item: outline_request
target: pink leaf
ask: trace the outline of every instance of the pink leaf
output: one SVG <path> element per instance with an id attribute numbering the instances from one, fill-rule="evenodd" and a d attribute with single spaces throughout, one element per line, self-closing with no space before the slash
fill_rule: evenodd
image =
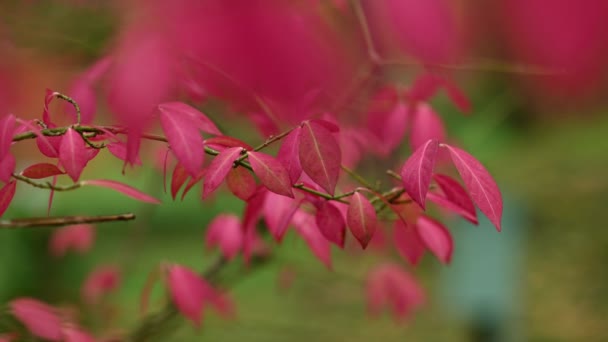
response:
<path id="1" fill-rule="evenodd" d="M 95 236 L 95 229 L 93 225 L 87 224 L 78 224 L 74 225 L 71 225 L 60 228 L 54 231 L 49 244 L 49 248 L 52 255 L 58 257 L 65 255 L 70 249 L 72 249 L 82 254 L 90 250 L 94 242 Z"/>
<path id="2" fill-rule="evenodd" d="M 242 167 L 238 167 L 230 170 L 226 178 L 227 185 L 231 192 L 236 196 L 246 202 L 255 192 L 257 187 L 255 180 L 250 171 Z"/>
<path id="3" fill-rule="evenodd" d="M 0 160 L 0 181 L 5 182 L 5 183 L 9 182 L 15 169 L 16 162 L 15 158 L 12 154 L 8 153 Z"/>
<path id="4" fill-rule="evenodd" d="M 316 122 L 307 121 L 303 123 L 301 131 L 299 146 L 299 158 L 302 168 L 311 179 L 329 193 L 333 196 L 335 187 L 339 177 L 341 160 L 341 152 L 338 143 L 330 131 L 324 126 Z"/>
<path id="5" fill-rule="evenodd" d="M 419 263 L 426 249 L 418 234 L 416 226 L 406 225 L 400 220 L 395 221 L 394 234 L 394 240 L 396 248 L 400 255 L 410 263 L 415 266 Z"/>
<path id="6" fill-rule="evenodd" d="M 248 158 L 254 172 L 265 186 L 271 191 L 278 194 L 289 197 L 294 197 L 289 175 L 284 166 L 276 159 L 263 153 L 250 151 L 248 154 Z"/>
<path id="7" fill-rule="evenodd" d="M 425 245 L 442 263 L 447 264 L 451 261 L 453 250 L 453 239 L 448 229 L 441 223 L 426 216 L 422 215 L 418 218 L 416 226 L 418 234 Z"/>
<path id="8" fill-rule="evenodd" d="M 107 145 L 107 147 L 108 151 L 117 158 L 123 161 L 127 161 L 127 148 L 125 143 L 121 142 L 114 142 Z M 142 165 L 141 161 L 139 157 L 140 156 L 136 156 L 134 163 L 136 165 Z"/>
<path id="9" fill-rule="evenodd" d="M 155 204 L 160 204 L 161 201 L 142 192 L 130 186 L 116 181 L 99 179 L 100 180 L 87 180 L 82 182 L 83 185 L 91 185 L 101 187 L 109 188 L 115 190 L 124 194 L 130 197 L 143 202 Z"/>
<path id="10" fill-rule="evenodd" d="M 281 162 L 286 169 L 289 174 L 291 182 L 294 183 L 299 179 L 302 172 L 302 167 L 300 163 L 298 151 L 299 145 L 300 134 L 301 128 L 297 127 L 283 139 L 283 141 L 277 155 L 277 159 Z"/>
<path id="11" fill-rule="evenodd" d="M 102 298 L 104 296 L 115 290 L 119 287 L 121 280 L 120 270 L 116 266 L 108 265 L 100 266 L 94 269 L 86 278 L 81 289 L 81 296 L 88 304 L 93 305 L 97 304 Z"/>
<path id="12" fill-rule="evenodd" d="M 180 189 L 188 178 L 188 174 L 184 167 L 179 163 L 177 163 L 174 169 L 171 181 L 171 194 L 174 201 L 176 197 L 176 196 Z"/>
<path id="13" fill-rule="evenodd" d="M 299 208 L 302 202 L 303 201 L 268 192 L 264 202 L 263 212 L 264 218 L 270 232 L 277 242 L 281 242 L 286 231 L 295 213 Z"/>
<path id="14" fill-rule="evenodd" d="M 22 173 L 23 176 L 34 179 L 40 179 L 63 174 L 66 172 L 61 171 L 58 167 L 52 164 L 48 163 L 38 163 L 33 165 L 32 165 L 25 169 Z"/>
<path id="15" fill-rule="evenodd" d="M 434 75 L 430 73 L 426 73 L 416 78 L 411 88 L 407 93 L 407 97 L 410 101 L 415 103 L 420 102 L 426 102 L 430 100 L 436 93 L 439 89 L 441 85 L 439 79 Z"/>
<path id="16" fill-rule="evenodd" d="M 296 228 L 296 231 L 300 234 L 316 257 L 325 264 L 327 268 L 331 269 L 331 247 L 329 241 L 320 233 L 319 229 L 316 225 L 314 217 L 310 214 L 303 211 L 297 211 L 293 217 L 293 222 Z"/>
<path id="17" fill-rule="evenodd" d="M 15 194 L 16 188 L 16 183 L 15 181 L 11 181 L 3 186 L 0 190 L 0 217 L 3 215 L 9 206 Z"/>
<path id="18" fill-rule="evenodd" d="M 219 247 L 224 257 L 229 260 L 233 258 L 242 250 L 243 246 L 244 233 L 241 227 L 240 219 L 236 215 L 228 214 L 221 214 L 216 217 L 209 225 L 206 232 L 206 239 L 205 239 L 207 248 Z"/>
<path id="19" fill-rule="evenodd" d="M 346 222 L 351 232 L 359 242 L 364 250 L 373 236 L 378 223 L 376 213 L 374 208 L 367 198 L 358 192 L 357 192 L 351 197 L 346 216 Z"/>
<path id="20" fill-rule="evenodd" d="M 393 151 L 400 144 L 404 137 L 408 127 L 409 111 L 408 107 L 402 102 L 398 102 L 394 108 L 391 111 L 383 125 L 383 133 L 382 140 L 386 145 L 382 147 L 389 151 Z"/>
<path id="21" fill-rule="evenodd" d="M 444 145 L 448 148 L 452 159 L 470 194 L 473 201 L 495 226 L 499 232 L 501 229 L 501 220 L 503 209 L 503 203 L 500 191 L 496 183 L 484 166 L 471 155 L 463 150 L 448 145 Z"/>
<path id="22" fill-rule="evenodd" d="M 90 124 L 93 120 L 96 110 L 96 98 L 94 89 L 92 84 L 83 78 L 79 78 L 72 83 L 69 90 L 69 95 L 79 106 L 81 114 L 81 123 L 86 124 Z M 64 107 L 66 112 L 73 116 L 73 122 L 77 122 L 77 113 L 72 104 L 65 102 Z"/>
<path id="23" fill-rule="evenodd" d="M 237 159 L 243 150 L 241 147 L 232 147 L 220 152 L 213 160 L 209 166 L 205 178 L 203 190 L 203 198 L 206 198 L 219 187 L 233 166 L 234 161 Z"/>
<path id="24" fill-rule="evenodd" d="M 185 115 L 181 112 L 170 112 L 161 110 L 160 120 L 162 128 L 166 135 L 172 150 L 178 160 L 188 172 L 192 176 L 196 176 L 202 167 L 204 159 L 204 147 L 202 138 L 197 127 L 194 119 L 187 115 Z"/>
<path id="25" fill-rule="evenodd" d="M 474 204 L 464 188 L 455 180 L 447 175 L 435 174 L 433 177 L 435 181 L 442 191 L 444 196 L 430 192 L 428 196 L 429 199 L 445 209 L 450 210 L 460 215 L 474 224 L 478 224 L 477 216 Z"/>
<path id="26" fill-rule="evenodd" d="M 52 101 L 59 93 L 55 92 L 50 89 L 46 89 L 45 96 L 43 111 L 42 115 L 44 124 L 48 126 L 54 126 L 50 119 L 49 106 Z"/>
<path id="27" fill-rule="evenodd" d="M 438 149 L 438 142 L 435 140 L 428 140 L 425 144 L 420 146 L 408 159 L 403 166 L 401 171 L 401 175 L 404 187 L 410 197 L 424 209 L 425 207 L 425 199 L 429 187 Z"/>
<path id="28" fill-rule="evenodd" d="M 327 120 L 316 119 L 314 120 L 309 121 L 311 122 L 320 125 L 324 127 L 329 131 L 332 133 L 336 133 L 340 131 L 340 129 L 338 125 L 334 123 Z"/>
<path id="29" fill-rule="evenodd" d="M 342 248 L 344 247 L 346 228 L 346 224 L 340 210 L 328 201 L 321 201 L 317 208 L 316 217 L 316 223 L 321 233 L 331 242 Z"/>
<path id="30" fill-rule="evenodd" d="M 88 161 L 87 152 L 84 141 L 80 135 L 73 128 L 69 128 L 66 132 L 61 141 L 61 144 L 59 148 L 59 160 L 69 176 L 74 182 L 78 181 L 81 173 Z"/>
<path id="31" fill-rule="evenodd" d="M 443 79 L 442 83 L 446 91 L 449 98 L 456 106 L 461 112 L 467 113 L 471 111 L 472 107 L 471 103 L 467 96 L 453 83 L 447 79 Z"/>
<path id="32" fill-rule="evenodd" d="M 62 331 L 63 335 L 63 342 L 95 342 L 95 339 L 87 332 L 79 328 L 72 326 L 65 326 Z"/>
<path id="33" fill-rule="evenodd" d="M 205 115 L 196 109 L 184 103 L 178 102 L 172 102 L 168 103 L 163 103 L 158 106 L 160 111 L 166 115 L 171 116 L 178 116 L 187 117 L 191 120 L 188 120 L 193 123 L 195 128 L 209 134 L 220 136 L 222 134 L 213 122 Z"/>
<path id="34" fill-rule="evenodd" d="M 15 131 L 16 118 L 13 114 L 9 114 L 3 118 L 0 122 L 0 159 L 7 155 L 9 151 Z"/>
<path id="35" fill-rule="evenodd" d="M 61 327 L 62 323 L 57 313 L 56 309 L 44 303 L 34 299 L 28 298 L 20 298 L 10 302 L 9 305 L 12 313 L 27 329 L 31 333 L 37 337 L 53 341 L 62 341 Z"/>
<path id="36" fill-rule="evenodd" d="M 186 185 L 182 193 L 181 200 L 183 200 L 186 195 L 191 189 L 191 188 L 203 179 L 206 174 L 207 170 L 208 169 L 204 169 L 195 177 L 191 178 L 189 182 Z"/>
<path id="37" fill-rule="evenodd" d="M 227 148 L 234 147 L 241 147 L 247 150 L 253 150 L 253 147 L 242 141 L 236 138 L 228 136 L 218 136 L 210 138 L 204 140 L 205 145 L 217 150 L 222 151 Z"/>
<path id="38" fill-rule="evenodd" d="M 421 103 L 416 106 L 412 120 L 412 125 L 410 137 L 410 145 L 414 150 L 421 146 L 429 140 L 437 140 L 438 142 L 442 142 L 446 140 L 446 134 L 443 122 L 440 116 L 426 103 Z"/>

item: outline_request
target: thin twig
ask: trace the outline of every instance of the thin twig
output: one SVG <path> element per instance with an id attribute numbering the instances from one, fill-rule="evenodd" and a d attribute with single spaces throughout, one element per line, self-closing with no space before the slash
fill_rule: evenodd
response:
<path id="1" fill-rule="evenodd" d="M 74 216 L 52 217 L 31 218 L 7 220 L 0 220 L 0 228 L 7 229 L 32 228 L 43 227 L 62 226 L 75 224 L 96 223 L 126 221 L 134 220 L 137 217 L 132 213 L 128 213 L 124 214 L 99 216 Z"/>

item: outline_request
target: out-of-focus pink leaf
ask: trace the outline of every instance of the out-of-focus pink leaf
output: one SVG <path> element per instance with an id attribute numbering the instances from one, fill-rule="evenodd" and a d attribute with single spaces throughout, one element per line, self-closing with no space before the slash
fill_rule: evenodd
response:
<path id="1" fill-rule="evenodd" d="M 340 129 L 338 125 L 334 123 L 327 120 L 315 119 L 317 120 L 311 120 L 310 122 L 320 125 L 326 128 L 329 132 L 334 133 L 336 133 L 340 131 Z"/>
<path id="2" fill-rule="evenodd" d="M 427 103 L 421 103 L 416 106 L 412 120 L 412 127 L 410 137 L 410 144 L 413 150 L 415 150 L 431 139 L 440 142 L 444 142 L 446 139 L 445 127 L 441 118 Z"/>
<path id="3" fill-rule="evenodd" d="M 166 115 L 173 116 L 178 116 L 187 117 L 191 119 L 189 121 L 193 123 L 195 128 L 209 134 L 221 136 L 222 134 L 217 127 L 208 117 L 198 110 L 184 103 L 180 102 L 170 102 L 158 105 L 160 111 Z"/>
<path id="4" fill-rule="evenodd" d="M 207 170 L 205 167 L 196 177 L 192 177 L 188 183 L 186 185 L 182 193 L 181 200 L 183 200 L 186 195 L 191 189 L 191 188 L 202 180 L 206 174 Z"/>
<path id="5" fill-rule="evenodd" d="M 321 233 L 331 242 L 342 248 L 344 247 L 346 228 L 346 224 L 340 210 L 334 206 L 330 201 L 321 201 L 317 208 L 316 217 L 316 223 Z"/>
<path id="6" fill-rule="evenodd" d="M 411 264 L 415 266 L 419 263 L 426 249 L 418 234 L 415 226 L 405 224 L 400 220 L 395 221 L 394 234 L 394 243 L 399 254 Z"/>
<path id="7" fill-rule="evenodd" d="M 37 337 L 52 341 L 61 341 L 62 337 L 61 328 L 62 324 L 55 308 L 52 307 L 47 304 L 31 298 L 19 298 L 10 302 L 9 306 L 13 315 L 25 326 L 30 333 Z"/>
<path id="8" fill-rule="evenodd" d="M 301 206 L 301 201 L 273 193 L 268 192 L 266 195 L 264 202 L 263 213 L 266 224 L 271 234 L 277 242 L 281 242 L 284 235 L 296 211 Z"/>
<path id="9" fill-rule="evenodd" d="M 444 264 L 449 264 L 451 260 L 453 252 L 453 241 L 450 231 L 441 223 L 424 215 L 420 215 L 417 221 L 416 226 L 418 234 L 421 240 L 430 251 Z"/>
<path id="10" fill-rule="evenodd" d="M 87 152 L 83 138 L 74 129 L 69 128 L 66 132 L 61 141 L 61 144 L 59 148 L 59 160 L 69 176 L 74 182 L 78 181 L 81 173 L 88 161 Z"/>
<path id="11" fill-rule="evenodd" d="M 298 150 L 299 148 L 299 143 L 301 127 L 297 127 L 284 138 L 280 148 L 277 155 L 277 159 L 281 162 L 286 169 L 289 174 L 290 179 L 292 183 L 295 183 L 299 178 L 302 172 L 302 167 L 300 163 Z"/>
<path id="12" fill-rule="evenodd" d="M 38 163 L 30 166 L 25 169 L 22 173 L 23 176 L 34 179 L 40 179 L 63 174 L 66 172 L 61 171 L 58 167 L 52 164 L 48 163 Z"/>
<path id="13" fill-rule="evenodd" d="M 496 183 L 483 165 L 467 152 L 453 146 L 445 145 L 449 151 L 452 159 L 456 167 L 466 186 L 473 201 L 495 226 L 499 232 L 501 229 L 501 221 L 503 209 L 503 203 L 500 191 Z"/>
<path id="14" fill-rule="evenodd" d="M 115 190 L 124 194 L 130 197 L 143 202 L 155 204 L 160 204 L 161 201 L 142 192 L 128 185 L 112 180 L 107 180 L 100 179 L 96 180 L 87 180 L 82 182 L 83 185 L 91 185 L 101 187 L 109 188 Z"/>
<path id="15" fill-rule="evenodd" d="M 403 166 L 401 171 L 401 175 L 404 187 L 409 196 L 424 209 L 426 196 L 430 184 L 439 144 L 436 140 L 428 140 L 425 144 L 420 146 L 408 159 Z"/>
<path id="16" fill-rule="evenodd" d="M 474 204 L 464 188 L 455 180 L 447 175 L 435 174 L 433 177 L 435 181 L 443 193 L 443 196 L 432 192 L 428 194 L 428 198 L 435 203 L 440 206 L 455 213 L 460 215 L 474 224 L 478 224 L 477 214 Z"/>
<path id="17" fill-rule="evenodd" d="M 247 169 L 240 167 L 231 169 L 226 178 L 226 182 L 228 187 L 233 194 L 244 201 L 246 201 L 256 192 L 257 186 L 254 178 L 251 173 Z"/>
<path id="18" fill-rule="evenodd" d="M 91 305 L 97 304 L 101 298 L 110 293 L 118 288 L 121 282 L 121 276 L 119 268 L 113 265 L 106 265 L 97 267 L 88 275 L 81 288 L 81 295 L 85 302 Z"/>
<path id="19" fill-rule="evenodd" d="M 230 214 L 220 214 L 210 222 L 206 232 L 206 237 L 205 239 L 207 248 L 219 247 L 224 257 L 229 260 L 235 257 L 243 248 L 243 240 L 244 238 L 240 220 L 236 215 Z"/>
<path id="20" fill-rule="evenodd" d="M 91 336 L 88 332 L 85 331 L 80 328 L 73 326 L 65 326 L 62 330 L 63 337 L 62 342 L 95 342 L 95 338 Z"/>
<path id="21" fill-rule="evenodd" d="M 472 106 L 470 100 L 462 90 L 457 87 L 454 83 L 447 79 L 442 79 L 442 84 L 448 96 L 452 102 L 458 109 L 464 113 L 468 113 L 472 110 Z"/>
<path id="22" fill-rule="evenodd" d="M 271 193 L 263 186 L 259 186 L 251 197 L 247 201 L 244 211 L 242 223 L 242 227 L 245 234 L 243 249 L 243 255 L 246 263 L 248 263 L 250 258 L 260 244 L 259 239 L 256 233 L 256 225 L 263 213 L 265 203 L 267 196 L 273 195 L 279 198 L 285 199 L 289 199 L 289 198 Z"/>
<path id="23" fill-rule="evenodd" d="M 366 197 L 358 192 L 356 192 L 350 199 L 350 203 L 348 207 L 346 218 L 346 222 L 351 232 L 359 242 L 364 250 L 367 246 L 367 245 L 373 236 L 377 225 L 378 224 L 375 209 Z"/>
<path id="24" fill-rule="evenodd" d="M 234 161 L 237 159 L 243 150 L 241 147 L 232 147 L 220 152 L 213 160 L 209 166 L 204 182 L 203 189 L 203 198 L 206 198 L 217 189 L 226 177 L 233 166 Z"/>
<path id="25" fill-rule="evenodd" d="M 247 150 L 253 150 L 253 147 L 242 141 L 236 138 L 228 136 L 218 136 L 212 137 L 204 140 L 205 145 L 217 150 L 222 151 L 227 148 L 234 147 L 241 147 Z"/>
<path id="26" fill-rule="evenodd" d="M 7 155 L 9 151 L 15 131 L 16 117 L 12 114 L 7 114 L 0 122 L 0 159 Z"/>
<path id="27" fill-rule="evenodd" d="M 340 171 L 341 157 L 341 152 L 338 144 L 331 132 L 324 126 L 314 121 L 308 121 L 303 123 L 299 141 L 299 158 L 302 168 L 311 179 L 330 194 L 333 195 Z"/>
<path id="28" fill-rule="evenodd" d="M 408 127 L 409 111 L 408 107 L 402 102 L 398 102 L 394 108 L 390 112 L 383 124 L 383 135 L 382 140 L 385 146 L 382 146 L 389 152 L 394 150 L 400 144 L 404 137 Z"/>
<path id="29" fill-rule="evenodd" d="M 15 342 L 18 337 L 19 336 L 15 333 L 2 333 L 4 334 L 0 334 L 0 342 Z"/>
<path id="30" fill-rule="evenodd" d="M 421 102 L 426 102 L 430 100 L 436 93 L 439 89 L 440 85 L 439 79 L 434 75 L 430 73 L 425 73 L 415 79 L 411 87 L 406 95 L 409 101 L 415 104 Z"/>
<path id="31" fill-rule="evenodd" d="M 122 142 L 115 142 L 111 143 L 106 146 L 109 152 L 117 158 L 123 161 L 127 161 L 127 151 L 126 144 Z M 136 156 L 134 163 L 136 165 L 142 165 L 141 161 L 139 157 L 140 156 Z"/>
<path id="32" fill-rule="evenodd" d="M 278 194 L 289 197 L 294 197 L 289 175 L 284 166 L 276 159 L 263 153 L 250 151 L 248 154 L 249 161 L 255 173 L 263 184 L 271 191 Z"/>
<path id="33" fill-rule="evenodd" d="M 171 194 L 174 201 L 176 197 L 176 196 L 180 189 L 188 178 L 188 174 L 184 167 L 179 163 L 177 163 L 174 169 L 171 181 Z"/>
<path id="34" fill-rule="evenodd" d="M 44 136 L 41 134 L 39 134 L 36 140 L 36 143 L 41 153 L 47 157 L 52 158 L 57 158 L 59 154 L 59 150 L 63 136 L 49 137 Z"/>
<path id="35" fill-rule="evenodd" d="M 298 209 L 293 216 L 293 223 L 296 228 L 296 230 L 305 241 L 315 256 L 326 265 L 327 268 L 331 269 L 332 265 L 331 260 L 331 247 L 329 242 L 320 232 L 315 222 L 315 219 L 312 215 Z"/>
<path id="36" fill-rule="evenodd" d="M 45 94 L 45 98 L 42 116 L 44 124 L 48 126 L 54 126 L 50 118 L 49 107 L 50 104 L 54 98 L 54 97 L 58 95 L 59 93 L 47 88 Z"/>
<path id="37" fill-rule="evenodd" d="M 9 206 L 15 194 L 16 188 L 16 181 L 11 181 L 3 186 L 0 190 L 0 217 L 3 215 Z"/>
<path id="38" fill-rule="evenodd" d="M 74 225 L 71 225 L 60 228 L 54 231 L 49 243 L 49 248 L 52 255 L 58 257 L 63 256 L 71 249 L 82 254 L 90 250 L 95 240 L 95 229 L 93 225 L 89 224 L 78 224 Z"/>
<path id="39" fill-rule="evenodd" d="M 202 167 L 204 159 L 204 147 L 202 138 L 196 125 L 195 119 L 181 112 L 161 111 L 160 119 L 162 128 L 166 135 L 172 150 L 178 160 L 188 172 L 192 176 L 196 176 Z"/>
<path id="40" fill-rule="evenodd" d="M 15 158 L 12 154 L 8 153 L 0 160 L 0 181 L 5 182 L 5 183 L 9 182 L 15 169 L 16 162 Z"/>
<path id="41" fill-rule="evenodd" d="M 68 95 L 78 104 L 81 114 L 81 123 L 86 124 L 90 124 L 93 120 L 96 110 L 96 98 L 94 89 L 92 84 L 81 78 L 79 78 L 73 82 L 69 89 Z M 73 117 L 73 122 L 77 122 L 77 113 L 72 104 L 66 102 L 64 105 L 65 111 Z"/>

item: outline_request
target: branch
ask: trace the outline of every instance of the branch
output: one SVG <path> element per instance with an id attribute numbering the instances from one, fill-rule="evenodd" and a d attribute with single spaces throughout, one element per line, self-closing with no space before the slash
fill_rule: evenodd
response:
<path id="1" fill-rule="evenodd" d="M 134 220 L 136 216 L 132 213 L 125 213 L 125 214 L 97 216 L 74 216 L 52 217 L 31 218 L 7 220 L 0 220 L 0 228 L 8 229 L 29 228 L 61 226 L 76 224 L 112 222 L 117 221 L 127 221 Z"/>

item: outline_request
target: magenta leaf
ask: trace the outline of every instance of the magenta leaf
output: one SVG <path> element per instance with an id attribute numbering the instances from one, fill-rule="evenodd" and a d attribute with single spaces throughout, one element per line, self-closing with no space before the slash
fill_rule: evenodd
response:
<path id="1" fill-rule="evenodd" d="M 203 169 L 196 177 L 192 177 L 188 183 L 186 185 L 182 193 L 181 200 L 183 200 L 186 195 L 191 189 L 191 188 L 203 179 L 206 174 L 207 170 L 208 169 Z"/>
<path id="2" fill-rule="evenodd" d="M 94 242 L 95 236 L 95 229 L 93 225 L 87 224 L 77 224 L 63 227 L 56 230 L 53 233 L 50 240 L 49 247 L 51 254 L 56 257 L 60 257 L 66 254 L 71 249 L 81 254 L 82 254 L 90 250 Z"/>
<path id="3" fill-rule="evenodd" d="M 346 216 L 346 222 L 351 232 L 359 242 L 364 250 L 373 236 L 377 225 L 378 224 L 375 209 L 366 197 L 358 192 L 357 192 L 351 197 Z"/>
<path id="4" fill-rule="evenodd" d="M 172 175 L 171 184 L 171 194 L 174 201 L 176 197 L 179 190 L 183 185 L 186 181 L 188 177 L 189 177 L 187 172 L 183 166 L 179 163 L 177 163 L 175 167 Z"/>
<path id="5" fill-rule="evenodd" d="M 212 137 L 204 140 L 205 145 L 217 150 L 222 151 L 227 148 L 234 147 L 241 147 L 247 150 L 253 150 L 253 147 L 242 141 L 236 138 L 228 136 L 218 136 Z"/>
<path id="6" fill-rule="evenodd" d="M 299 208 L 302 202 L 303 201 L 268 192 L 265 197 L 263 209 L 263 213 L 266 224 L 271 234 L 277 242 L 281 242 L 286 231 L 295 213 Z"/>
<path id="7" fill-rule="evenodd" d="M 179 116 L 186 117 L 190 119 L 189 121 L 193 122 L 195 128 L 209 134 L 220 136 L 222 134 L 213 122 L 205 115 L 201 112 L 194 108 L 184 103 L 178 102 L 172 102 L 168 103 L 163 103 L 158 106 L 161 113 L 169 116 Z"/>
<path id="8" fill-rule="evenodd" d="M 316 120 L 311 120 L 310 122 L 321 125 L 322 126 L 332 133 L 336 133 L 340 131 L 340 129 L 338 125 L 329 121 L 320 119 L 314 119 Z"/>
<path id="9" fill-rule="evenodd" d="M 16 162 L 15 158 L 12 154 L 8 153 L 0 160 L 0 181 L 5 182 L 5 183 L 9 182 L 15 169 Z"/>
<path id="10" fill-rule="evenodd" d="M 114 142 L 107 145 L 107 147 L 108 151 L 117 158 L 123 161 L 127 161 L 127 148 L 125 143 L 121 142 Z M 142 164 L 140 159 L 137 155 L 133 163 L 136 165 L 140 165 Z"/>
<path id="11" fill-rule="evenodd" d="M 501 193 L 496 183 L 483 165 L 467 152 L 453 146 L 445 145 L 449 151 L 452 159 L 470 194 L 473 201 L 495 226 L 499 232 L 501 229 L 501 220 L 503 209 L 503 203 Z"/>
<path id="12" fill-rule="evenodd" d="M 232 147 L 220 152 L 213 160 L 209 166 L 204 182 L 203 191 L 203 198 L 206 198 L 219 187 L 232 168 L 234 162 L 239 156 L 243 150 L 241 147 Z"/>
<path id="13" fill-rule="evenodd" d="M 464 188 L 455 180 L 447 175 L 435 174 L 433 177 L 435 181 L 443 193 L 443 196 L 432 192 L 428 194 L 428 199 L 440 206 L 455 213 L 460 215 L 474 224 L 478 224 L 477 213 L 473 202 Z"/>
<path id="14" fill-rule="evenodd" d="M 284 138 L 280 148 L 277 155 L 277 159 L 281 162 L 286 169 L 289 174 L 290 179 L 293 184 L 299 179 L 302 172 L 302 167 L 300 163 L 298 151 L 299 145 L 300 134 L 301 128 L 297 127 Z"/>
<path id="15" fill-rule="evenodd" d="M 303 170 L 311 179 L 329 193 L 333 195 L 340 171 L 341 159 L 341 152 L 338 144 L 331 132 L 325 126 L 313 121 L 307 121 L 302 124 L 299 145 L 299 159 Z"/>
<path id="16" fill-rule="evenodd" d="M 248 154 L 248 158 L 254 172 L 267 189 L 278 194 L 289 197 L 294 197 L 289 175 L 284 166 L 276 159 L 263 153 L 250 151 Z"/>
<path id="17" fill-rule="evenodd" d="M 9 206 L 15 194 L 16 188 L 16 181 L 11 181 L 3 186 L 0 190 L 0 217 L 3 215 Z"/>
<path id="18" fill-rule="evenodd" d="M 206 232 L 205 242 L 208 249 L 218 246 L 221 251 L 223 256 L 229 261 L 233 258 L 242 250 L 243 246 L 244 234 L 239 217 L 232 214 L 220 214 L 210 222 Z"/>
<path id="19" fill-rule="evenodd" d="M 34 179 L 40 179 L 63 174 L 66 172 L 61 171 L 58 167 L 52 164 L 48 163 L 37 163 L 26 168 L 22 173 L 23 176 Z"/>
<path id="20" fill-rule="evenodd" d="M 421 103 L 416 106 L 412 120 L 412 126 L 410 138 L 410 144 L 412 149 L 416 149 L 431 139 L 441 142 L 446 141 L 446 134 L 443 122 L 440 116 L 426 103 Z"/>
<path id="21" fill-rule="evenodd" d="M 246 202 L 255 192 L 257 188 L 256 182 L 253 176 L 250 171 L 246 169 L 241 167 L 237 167 L 230 170 L 226 178 L 226 182 L 228 187 L 233 194 L 237 197 Z"/>
<path id="22" fill-rule="evenodd" d="M 451 260 L 453 252 L 453 241 L 450 231 L 441 223 L 422 214 L 418 219 L 416 225 L 418 234 L 421 240 L 428 249 L 444 264 L 449 264 Z"/>
<path id="23" fill-rule="evenodd" d="M 296 228 L 296 230 L 305 241 L 313 253 L 319 260 L 325 264 L 327 268 L 331 269 L 332 265 L 331 260 L 331 247 L 329 242 L 320 232 L 318 227 L 316 226 L 315 219 L 311 214 L 298 210 L 293 217 L 293 223 Z"/>
<path id="24" fill-rule="evenodd" d="M 418 234 L 416 227 L 410 224 L 406 225 L 400 220 L 395 221 L 394 234 L 394 241 L 397 250 L 401 256 L 414 266 L 418 264 L 424 254 L 426 248 Z"/>
<path id="25" fill-rule="evenodd" d="M 8 154 L 10 147 L 12 143 L 13 136 L 15 133 L 15 129 L 16 119 L 13 114 L 9 114 L 3 118 L 0 122 L 0 158 L 2 158 Z"/>
<path id="26" fill-rule="evenodd" d="M 112 180 L 97 179 L 99 180 L 87 180 L 82 182 L 83 185 L 89 185 L 101 187 L 109 188 L 122 193 L 130 197 L 143 202 L 155 204 L 160 204 L 161 201 L 142 192 L 128 185 Z"/>
<path id="27" fill-rule="evenodd" d="M 404 137 L 408 127 L 409 109 L 403 102 L 397 102 L 396 106 L 392 109 L 383 125 L 383 135 L 382 140 L 387 145 L 382 147 L 389 151 L 393 151 L 400 144 Z"/>
<path id="28" fill-rule="evenodd" d="M 102 298 L 118 288 L 121 282 L 121 275 L 118 267 L 111 265 L 104 265 L 95 268 L 87 277 L 82 286 L 81 291 L 81 295 L 85 302 L 91 305 L 98 304 Z"/>
<path id="29" fill-rule="evenodd" d="M 401 171 L 401 175 L 404 187 L 410 197 L 424 209 L 425 207 L 425 200 L 429 187 L 438 149 L 438 142 L 435 140 L 428 140 L 425 144 L 419 147 L 408 159 L 403 166 Z"/>
<path id="30" fill-rule="evenodd" d="M 55 308 L 52 307 L 47 304 L 31 298 L 20 298 L 14 300 L 9 303 L 10 309 L 12 313 L 27 329 L 31 333 L 37 337 L 52 341 L 62 341 L 62 335 L 61 331 L 62 323 Z"/>
<path id="31" fill-rule="evenodd" d="M 53 126 L 53 123 L 51 122 L 49 110 L 49 106 L 53 99 L 53 98 L 59 94 L 58 92 L 55 92 L 50 89 L 46 89 L 45 98 L 42 116 L 44 124 L 48 126 Z"/>
<path id="32" fill-rule="evenodd" d="M 204 159 L 204 146 L 202 138 L 200 134 L 194 118 L 179 111 L 161 111 L 160 119 L 162 128 L 166 135 L 172 150 L 178 160 L 188 172 L 192 176 L 196 176 L 202 167 Z"/>
<path id="33" fill-rule="evenodd" d="M 321 233 L 331 242 L 342 248 L 344 247 L 346 228 L 346 224 L 343 216 L 339 209 L 334 206 L 330 201 L 321 201 L 317 207 L 316 217 L 316 223 Z"/>
<path id="34" fill-rule="evenodd" d="M 78 181 L 81 173 L 88 161 L 88 157 L 87 152 L 83 138 L 73 128 L 69 128 L 61 139 L 61 143 L 59 149 L 59 160 L 69 176 L 74 182 Z"/>

